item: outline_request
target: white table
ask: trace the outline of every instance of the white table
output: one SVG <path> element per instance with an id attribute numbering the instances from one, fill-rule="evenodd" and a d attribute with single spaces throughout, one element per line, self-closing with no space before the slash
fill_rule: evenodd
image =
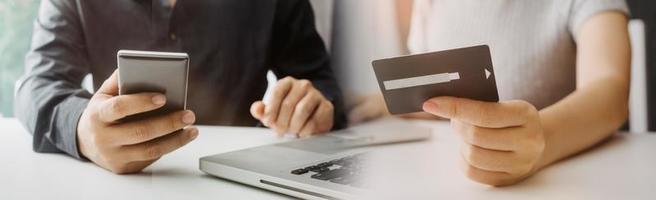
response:
<path id="1" fill-rule="evenodd" d="M 368 181 L 376 186 L 374 198 L 382 197 L 386 199 L 489 199 L 512 200 L 544 199 L 565 200 L 600 199 L 656 199 L 656 134 L 639 134 L 619 133 L 603 143 L 583 153 L 549 166 L 535 175 L 516 185 L 497 188 L 479 184 L 467 179 L 458 167 L 460 142 L 447 123 L 433 125 L 433 137 L 428 141 L 390 146 L 377 151 L 374 155 L 374 167 L 369 167 L 379 176 L 369 177 Z"/>
<path id="2" fill-rule="evenodd" d="M 268 129 L 224 127 L 200 127 L 200 136 L 192 143 L 173 153 L 166 156 L 140 174 L 130 175 L 115 175 L 90 163 L 77 161 L 63 154 L 46 154 L 34 153 L 31 149 L 31 137 L 14 119 L 0 119 L 0 199 L 200 199 L 289 199 L 289 197 L 209 176 L 198 170 L 198 158 L 207 155 L 290 140 L 277 138 Z M 394 145 L 382 147 L 381 151 L 389 154 L 387 161 L 397 161 L 398 165 L 386 165 L 376 169 L 394 171 L 388 176 L 373 177 L 371 181 L 397 184 L 393 190 L 381 191 L 377 193 L 389 198 L 406 197 L 402 199 L 618 199 L 656 199 L 656 136 L 624 134 L 616 136 L 608 142 L 586 153 L 556 164 L 520 184 L 510 187 L 492 188 L 469 181 L 457 170 L 458 142 L 446 123 L 434 122 L 416 122 L 434 127 L 434 137 L 427 141 Z"/>
<path id="3" fill-rule="evenodd" d="M 142 200 L 159 199 L 290 199 L 290 197 L 267 191 L 212 177 L 198 170 L 198 159 L 203 156 L 289 140 L 276 138 L 270 130 L 257 128 L 217 127 L 199 127 L 200 133 L 196 140 L 175 152 L 164 157 L 149 167 L 142 174 L 124 175 L 115 175 L 89 162 L 80 162 L 64 154 L 50 154 L 36 153 L 32 151 L 32 138 L 16 120 L 0 119 L 0 187 L 0 200 L 23 199 L 37 199 L 41 200 L 60 199 L 137 199 Z"/>

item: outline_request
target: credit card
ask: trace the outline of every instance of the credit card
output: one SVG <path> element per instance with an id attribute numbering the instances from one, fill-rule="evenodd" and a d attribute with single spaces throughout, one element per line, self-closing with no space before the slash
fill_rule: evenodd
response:
<path id="1" fill-rule="evenodd" d="M 442 51 L 377 60 L 371 62 L 380 88 L 384 97 L 387 107 L 391 114 L 404 114 L 422 111 L 422 106 L 425 101 L 433 97 L 448 96 L 491 102 L 498 102 L 499 100 L 489 45 L 476 46 Z"/>

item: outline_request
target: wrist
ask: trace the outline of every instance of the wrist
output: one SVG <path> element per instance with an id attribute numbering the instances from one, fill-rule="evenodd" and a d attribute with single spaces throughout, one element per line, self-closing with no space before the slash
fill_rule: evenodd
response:
<path id="1" fill-rule="evenodd" d="M 80 158 L 85 160 L 89 160 L 88 156 L 86 154 L 86 150 L 85 146 L 82 141 L 83 141 L 81 138 L 81 132 L 80 123 L 78 123 L 78 125 L 76 129 L 76 138 L 75 136 L 77 146 L 77 150 Z"/>
<path id="2" fill-rule="evenodd" d="M 535 172 L 549 165 L 557 160 L 557 154 L 558 148 L 554 148 L 554 145 L 552 141 L 553 125 L 554 124 L 549 116 L 549 114 L 541 110 L 539 113 L 542 130 L 544 141 L 544 148 L 542 154 L 538 160 L 535 167 Z"/>
<path id="3" fill-rule="evenodd" d="M 77 148 L 78 153 L 80 158 L 84 160 L 90 160 L 91 156 L 88 151 L 87 143 L 84 137 L 85 131 L 86 129 L 87 131 L 86 116 L 86 108 L 81 115 L 76 127 L 76 132 L 75 137 Z"/>

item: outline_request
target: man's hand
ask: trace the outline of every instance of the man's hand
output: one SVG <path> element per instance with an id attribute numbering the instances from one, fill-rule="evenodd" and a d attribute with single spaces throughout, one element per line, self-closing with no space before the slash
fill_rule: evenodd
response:
<path id="1" fill-rule="evenodd" d="M 197 137 L 198 129 L 188 126 L 194 123 L 195 119 L 194 113 L 190 111 L 181 111 L 138 121 L 122 123 L 118 121 L 127 116 L 157 109 L 164 105 L 166 100 L 164 95 L 155 93 L 143 93 L 118 96 L 117 74 L 115 73 L 106 80 L 98 91 L 92 98 L 81 116 L 77 129 L 77 136 L 80 152 L 86 157 L 98 165 L 115 173 L 120 174 L 138 172 L 166 154 L 188 143 Z"/>
<path id="2" fill-rule="evenodd" d="M 469 178 L 482 183 L 495 186 L 509 185 L 520 181 L 534 173 L 539 167 L 539 162 L 543 154 L 545 146 L 545 138 L 539 114 L 534 106 L 524 101 L 511 101 L 496 103 L 484 102 L 452 97 L 438 97 L 426 101 L 422 107 L 425 111 L 441 117 L 451 119 L 451 125 L 464 141 L 461 151 L 464 171 Z"/>
<path id="3" fill-rule="evenodd" d="M 266 126 L 272 128 L 281 136 L 286 133 L 290 133 L 300 137 L 306 137 L 318 133 L 323 133 L 329 131 L 333 125 L 334 108 L 332 103 L 325 98 L 308 80 L 298 80 L 291 77 L 287 77 L 280 80 L 273 91 L 270 103 L 266 105 L 261 101 L 253 103 L 250 110 L 252 115 Z"/>

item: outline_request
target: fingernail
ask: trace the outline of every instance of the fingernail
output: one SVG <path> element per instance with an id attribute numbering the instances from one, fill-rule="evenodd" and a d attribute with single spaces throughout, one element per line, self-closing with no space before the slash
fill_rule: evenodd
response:
<path id="1" fill-rule="evenodd" d="M 283 131 L 280 129 L 275 130 L 277 131 L 279 135 L 283 135 L 283 137 L 286 133 L 286 131 Z"/>
<path id="2" fill-rule="evenodd" d="M 198 129 L 195 129 L 191 131 L 190 134 L 190 140 L 193 140 L 197 138 L 199 134 L 199 133 Z"/>
<path id="3" fill-rule="evenodd" d="M 164 95 L 154 95 L 152 98 L 152 100 L 153 104 L 158 105 L 163 105 L 165 103 L 166 99 Z"/>
<path id="4" fill-rule="evenodd" d="M 273 122 L 272 117 L 268 116 L 266 117 L 265 117 L 264 121 L 267 126 L 272 127 L 276 127 L 276 125 L 274 121 Z"/>
<path id="5" fill-rule="evenodd" d="M 261 121 L 264 126 L 269 127 L 270 127 L 270 124 L 268 118 L 264 117 Z"/>
<path id="6" fill-rule="evenodd" d="M 429 112 L 433 112 L 437 111 L 437 104 L 434 103 L 430 101 L 426 101 L 425 103 L 424 101 L 423 107 L 422 105 L 423 110 Z"/>
<path id="7" fill-rule="evenodd" d="M 183 115 L 182 119 L 183 123 L 188 124 L 193 124 L 195 121 L 195 116 L 192 112 L 188 111 L 185 111 L 187 112 Z"/>

